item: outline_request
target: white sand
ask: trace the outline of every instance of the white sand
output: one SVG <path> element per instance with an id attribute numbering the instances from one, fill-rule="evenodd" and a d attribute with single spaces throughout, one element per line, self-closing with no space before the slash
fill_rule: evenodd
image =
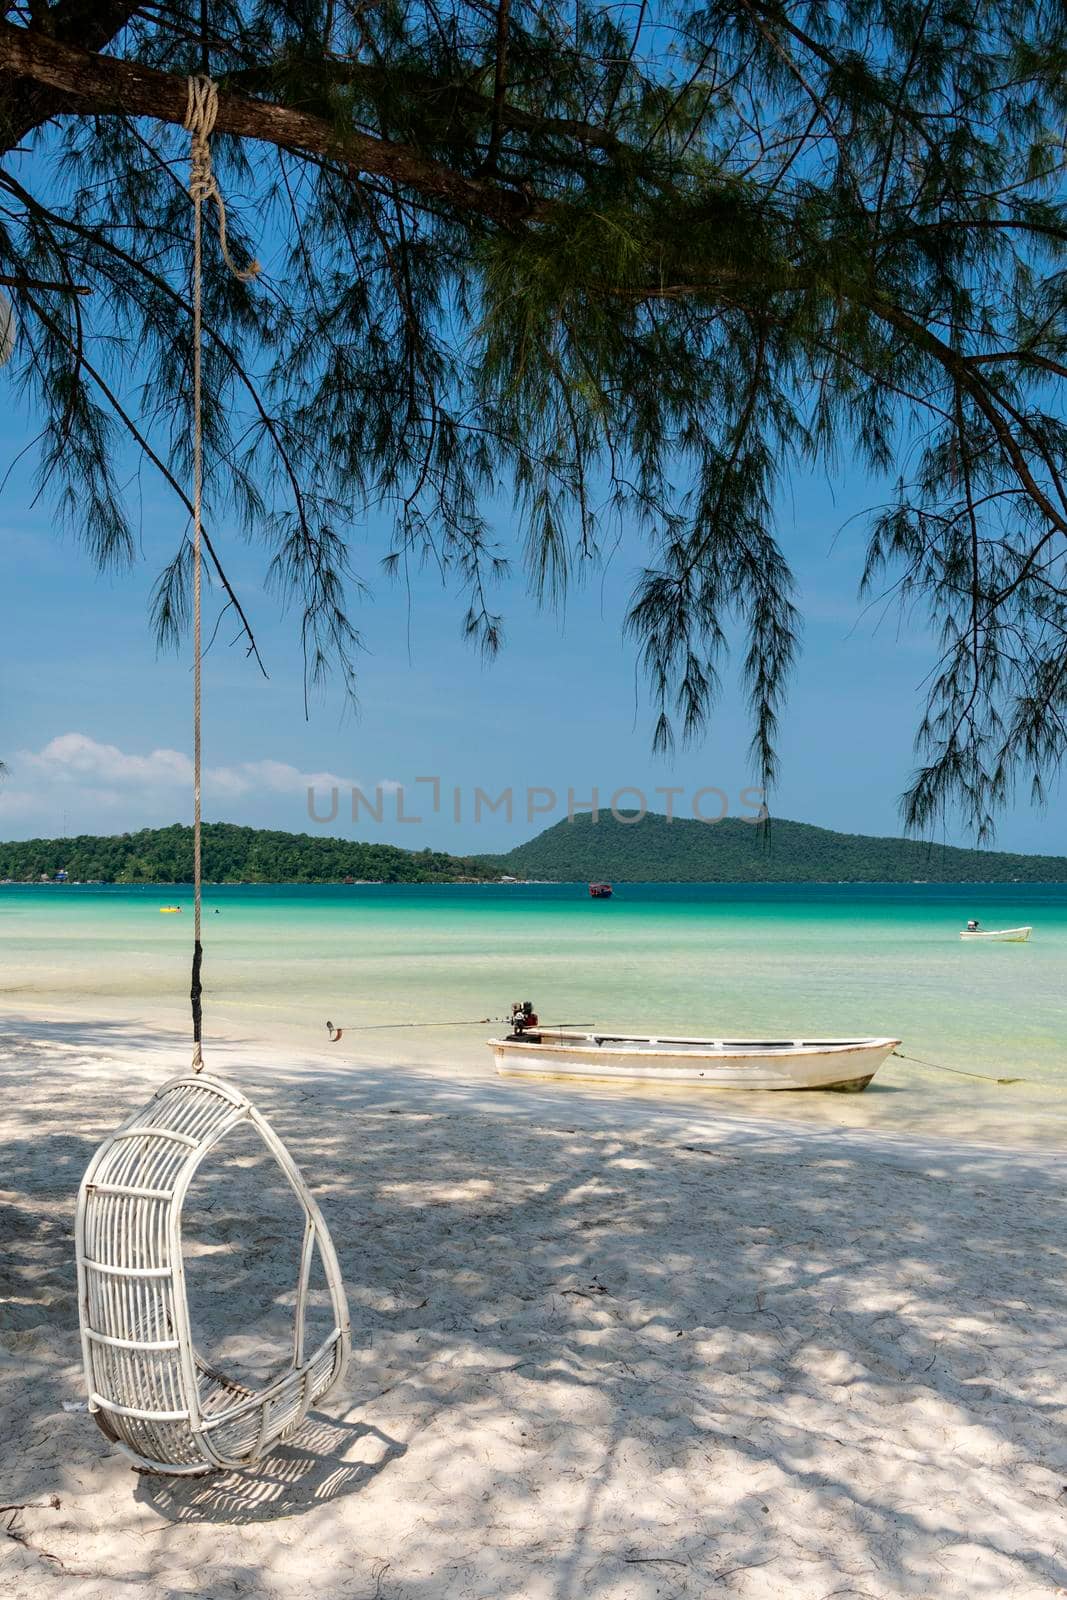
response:
<path id="1" fill-rule="evenodd" d="M 310 1176 L 341 1255 L 353 1316 L 354 1357 L 341 1391 L 256 1473 L 174 1481 L 135 1475 L 84 1414 L 62 1408 L 82 1396 L 71 1231 L 77 1180 L 99 1137 L 188 1057 L 173 1035 L 146 1047 L 128 1023 L 0 1024 L 5 1302 L 0 1310 L 0 1505 L 0 1556 L 0 1593 L 12 1600 L 258 1596 L 409 1600 L 635 1600 L 716 1594 L 798 1600 L 1048 1596 L 1067 1589 L 1067 1395 L 1064 1161 L 1056 1155 L 818 1131 L 708 1110 L 612 1102 L 608 1096 L 348 1063 L 325 1051 L 285 1057 L 248 1042 L 214 1050 L 210 1063 L 254 1094 Z M 208 1333 L 232 1326 L 229 1354 L 254 1360 L 253 1314 L 278 1327 L 285 1217 L 263 1164 L 241 1158 L 236 1187 L 201 1191 Z"/>

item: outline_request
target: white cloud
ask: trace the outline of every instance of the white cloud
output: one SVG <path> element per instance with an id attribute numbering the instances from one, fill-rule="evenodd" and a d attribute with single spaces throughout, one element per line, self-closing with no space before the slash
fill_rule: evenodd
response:
<path id="1" fill-rule="evenodd" d="M 163 746 L 141 755 L 73 731 L 53 738 L 38 751 L 20 750 L 8 759 L 9 777 L 0 787 L 0 819 L 53 815 L 57 807 L 69 807 L 73 824 L 86 815 L 125 813 L 114 822 L 124 827 L 144 825 L 143 816 L 189 796 L 194 772 L 189 754 Z M 326 805 L 330 788 L 346 791 L 358 785 L 369 792 L 374 786 L 326 770 L 306 772 L 291 764 L 270 758 L 204 767 L 203 790 L 207 814 L 223 803 L 260 797 L 291 796 L 304 804 L 309 787 L 322 797 L 320 807 Z M 399 786 L 391 780 L 380 783 L 384 790 L 393 791 Z"/>
<path id="2" fill-rule="evenodd" d="M 190 784 L 192 780 L 192 761 L 179 751 L 160 748 L 147 755 L 135 755 L 124 752 L 114 745 L 100 743 L 83 734 L 71 732 L 54 738 L 38 752 L 19 751 L 9 764 L 17 775 L 33 774 L 51 781 L 70 781 L 87 784 L 101 779 L 110 786 L 120 785 L 141 788 L 172 788 Z"/>

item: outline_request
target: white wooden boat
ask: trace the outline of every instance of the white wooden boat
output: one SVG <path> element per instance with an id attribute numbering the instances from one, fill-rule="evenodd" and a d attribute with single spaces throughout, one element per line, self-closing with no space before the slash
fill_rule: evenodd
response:
<path id="1" fill-rule="evenodd" d="M 1016 928 L 997 930 L 966 930 L 960 932 L 959 937 L 963 940 L 988 940 L 1006 942 L 1027 942 L 1032 931 L 1032 924 Z"/>
<path id="2" fill-rule="evenodd" d="M 902 1041 L 891 1038 L 808 1040 L 741 1040 L 571 1032 L 563 1029 L 532 1029 L 488 1041 L 498 1074 L 689 1084 L 725 1089 L 858 1091 L 865 1088 L 883 1061 Z"/>

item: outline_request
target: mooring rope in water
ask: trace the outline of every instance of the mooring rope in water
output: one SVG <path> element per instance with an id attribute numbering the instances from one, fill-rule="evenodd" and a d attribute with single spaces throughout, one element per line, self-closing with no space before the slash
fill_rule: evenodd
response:
<path id="1" fill-rule="evenodd" d="M 971 1072 L 909 1055 L 899 1050 L 893 1050 L 892 1055 L 897 1058 L 934 1069 L 982 1081 L 988 1081 L 1000 1085 L 1010 1085 L 1027 1082 L 1037 1082 L 1039 1081 L 1022 1077 L 1003 1077 Z M 1049 1088 L 1058 1086 L 1045 1084 L 1041 1086 Z"/>

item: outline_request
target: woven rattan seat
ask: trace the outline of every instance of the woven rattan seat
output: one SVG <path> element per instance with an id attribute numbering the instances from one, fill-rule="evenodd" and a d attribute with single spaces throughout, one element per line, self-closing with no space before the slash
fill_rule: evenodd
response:
<path id="1" fill-rule="evenodd" d="M 182 1474 L 247 1466 L 300 1427 L 310 1406 L 321 1400 L 341 1377 L 349 1349 L 349 1317 L 337 1258 L 323 1218 L 295 1162 L 266 1120 L 240 1091 L 205 1073 L 174 1078 L 99 1147 L 82 1180 L 77 1208 L 76 1242 L 83 1355 L 90 1409 L 104 1432 L 144 1470 Z M 233 1129 L 252 1126 L 285 1175 L 305 1217 L 296 1296 L 291 1364 L 283 1374 L 260 1390 L 249 1389 L 208 1366 L 194 1350 L 182 1253 L 182 1210 L 188 1187 L 207 1154 Z M 332 1305 L 332 1330 L 310 1355 L 304 1349 L 310 1272 L 317 1247 Z"/>

